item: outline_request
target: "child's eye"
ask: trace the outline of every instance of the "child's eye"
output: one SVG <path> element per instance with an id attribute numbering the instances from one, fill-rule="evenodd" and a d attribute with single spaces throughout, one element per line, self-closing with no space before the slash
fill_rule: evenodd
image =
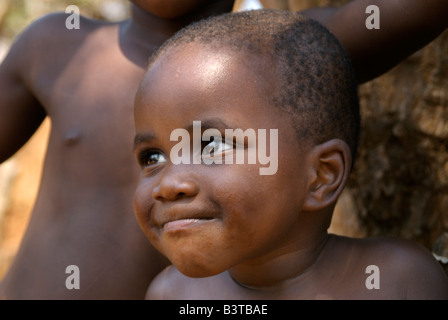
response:
<path id="1" fill-rule="evenodd" d="M 139 155 L 139 162 L 142 167 L 145 167 L 162 163 L 166 163 L 167 161 L 165 157 L 160 151 L 152 150 L 143 150 Z"/>

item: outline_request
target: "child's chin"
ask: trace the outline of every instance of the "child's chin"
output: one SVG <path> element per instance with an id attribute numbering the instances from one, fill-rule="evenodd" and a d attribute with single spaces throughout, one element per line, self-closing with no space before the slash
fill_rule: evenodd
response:
<path id="1" fill-rule="evenodd" d="M 179 271 L 180 272 L 184 275 L 191 278 L 202 278 L 211 277 L 216 275 L 224 271 L 225 270 L 211 270 L 208 268 L 195 265 L 196 266 L 184 266 L 176 267 Z"/>

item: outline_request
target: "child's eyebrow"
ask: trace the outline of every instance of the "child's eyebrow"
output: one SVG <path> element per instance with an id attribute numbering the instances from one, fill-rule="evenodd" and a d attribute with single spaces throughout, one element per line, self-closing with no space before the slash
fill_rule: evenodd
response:
<path id="1" fill-rule="evenodd" d="M 212 128 L 217 129 L 223 130 L 226 129 L 231 129 L 232 127 L 227 124 L 220 118 L 214 117 L 215 118 L 210 118 L 201 120 L 201 129 L 203 130 Z M 193 123 L 186 128 L 189 132 L 193 130 Z"/>
<path id="2" fill-rule="evenodd" d="M 146 132 L 148 133 L 136 134 L 134 141 L 133 150 L 135 151 L 138 145 L 142 143 L 146 143 L 150 142 L 156 138 L 155 134 L 151 132 Z"/>

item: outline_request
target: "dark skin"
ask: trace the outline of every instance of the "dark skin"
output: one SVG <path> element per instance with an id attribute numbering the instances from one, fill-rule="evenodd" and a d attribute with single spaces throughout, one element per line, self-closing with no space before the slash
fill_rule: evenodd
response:
<path id="1" fill-rule="evenodd" d="M 448 27 L 448 2 L 444 0 L 431 0 L 427 1 L 415 0 L 360 0 L 351 2 L 339 8 L 312 8 L 301 12 L 306 16 L 318 20 L 330 29 L 349 53 L 352 59 L 357 74 L 358 82 L 363 83 L 381 75 L 389 70 L 412 53 L 420 49 L 434 39 Z M 380 29 L 368 30 L 365 25 L 365 21 L 370 14 L 365 12 L 368 5 L 377 5 L 380 11 Z"/>
<path id="2" fill-rule="evenodd" d="M 0 297 L 8 299 L 32 298 L 47 299 L 95 298 L 106 299 L 143 297 L 149 282 L 168 262 L 151 247 L 139 228 L 132 211 L 132 198 L 138 179 L 138 168 L 132 156 L 132 140 L 134 135 L 133 114 L 134 94 L 144 72 L 148 56 L 164 41 L 183 26 L 214 13 L 227 12 L 232 9 L 233 1 L 179 0 L 133 0 L 131 19 L 118 23 L 108 23 L 82 18 L 80 30 L 65 30 L 65 14 L 50 14 L 34 24 L 18 38 L 0 68 L 0 163 L 14 154 L 32 135 L 46 116 L 50 116 L 52 126 L 39 194 L 26 232 L 14 263 L 0 285 Z M 340 27 L 337 36 L 348 44 L 353 30 L 349 20 L 330 19 L 337 14 L 350 13 L 353 7 L 345 6 L 332 12 L 310 12 L 314 17 L 332 28 Z M 64 285 L 66 279 L 65 268 L 73 263 L 81 269 L 81 290 L 67 290 Z M 385 39 L 401 40 L 400 35 L 384 32 L 375 42 L 382 43 Z M 359 35 L 359 48 L 366 44 L 365 37 L 372 37 L 372 33 Z M 413 20 L 420 10 L 409 10 L 409 21 Z M 360 74 L 371 64 L 358 64 Z M 377 75 L 366 69 L 367 78 Z M 435 37 L 436 32 L 425 39 L 426 43 Z M 363 22 L 366 14 L 357 12 Z M 352 58 L 361 59 L 365 51 Z M 390 67 L 388 59 L 379 61 Z M 417 47 L 413 46 L 406 54 L 410 54 Z M 434 22 L 434 16 L 429 16 L 428 21 Z M 358 45 L 348 49 L 355 52 Z M 434 1 L 439 7 L 443 1 Z"/>
<path id="3" fill-rule="evenodd" d="M 147 299 L 448 299 L 448 280 L 439 264 L 426 250 L 408 241 L 387 238 L 355 239 L 330 235 L 327 231 L 336 201 L 346 183 L 351 167 L 351 154 L 348 145 L 340 139 L 332 139 L 316 146 L 310 141 L 298 139 L 290 117 L 269 104 L 272 99 L 265 95 L 276 88 L 275 71 L 267 70 L 269 76 L 257 74 L 254 70 L 270 64 L 223 48 L 217 49 L 195 43 L 178 46 L 159 58 L 145 76 L 137 95 L 135 107 L 136 130 L 135 153 L 141 167 L 141 179 L 134 198 L 134 206 L 138 221 L 151 243 L 173 263 L 153 281 L 147 293 Z M 173 164 L 170 159 L 171 150 L 177 142 L 170 139 L 171 131 L 180 128 L 191 131 L 192 121 L 200 121 L 223 132 L 227 129 L 278 129 L 278 170 L 274 175 L 264 176 L 259 174 L 260 164 Z M 369 290 L 366 286 L 366 268 L 370 265 L 377 265 L 380 271 L 380 290 Z M 230 157 L 236 150 L 223 139 L 217 153 L 223 157 Z M 252 147 L 246 144 L 246 153 Z"/>
<path id="4" fill-rule="evenodd" d="M 182 1 L 194 3 L 193 7 L 165 10 L 176 18 L 169 20 L 160 18 L 132 5 L 132 18 L 121 23 L 108 23 L 82 19 L 79 32 L 65 29 L 66 14 L 51 15 L 36 23 L 18 39 L 0 69 L 0 104 L 1 108 L 0 127 L 0 162 L 6 159 L 22 145 L 40 124 L 46 115 L 50 116 L 52 126 L 39 194 L 33 211 L 31 220 L 16 258 L 0 287 L 0 297 L 8 299 L 73 299 L 142 299 L 150 280 L 166 265 L 166 261 L 151 246 L 140 230 L 133 213 L 132 197 L 138 177 L 138 168 L 132 156 L 133 124 L 133 101 L 136 89 L 146 67 L 148 56 L 165 40 L 184 25 L 212 13 L 230 11 L 233 1 L 201 1 Z M 73 264 L 80 268 L 80 290 L 65 289 L 66 267 Z M 161 4 L 151 1 L 140 1 L 161 9 L 168 1 Z"/>
<path id="5" fill-rule="evenodd" d="M 230 272 L 226 271 L 214 276 L 202 278 L 195 278 L 187 277 L 181 273 L 173 266 L 167 267 L 153 282 L 148 290 L 147 299 L 154 300 L 164 299 L 187 300 L 269 300 L 273 299 L 286 300 L 326 300 L 331 299 L 340 300 L 400 300 L 407 299 L 414 300 L 435 299 L 446 300 L 448 297 L 446 285 L 443 275 L 430 260 L 430 254 L 423 249 L 397 239 L 381 238 L 356 240 L 329 234 L 320 255 L 316 256 L 309 268 L 296 273 L 294 277 L 284 279 L 274 284 L 266 286 L 248 286 L 232 277 Z M 366 267 L 373 264 L 379 267 L 380 273 L 380 289 L 367 289 L 365 283 L 369 275 L 366 271 Z M 424 279 L 429 279 L 430 283 L 424 283 Z M 429 270 L 436 271 L 437 277 Z M 345 262 L 353 262 L 357 258 L 357 264 Z M 420 259 L 421 259 L 416 266 L 415 261 Z M 441 284 L 437 279 L 444 281 Z M 412 266 L 407 263 L 413 262 Z M 212 290 L 217 288 L 221 290 Z"/>

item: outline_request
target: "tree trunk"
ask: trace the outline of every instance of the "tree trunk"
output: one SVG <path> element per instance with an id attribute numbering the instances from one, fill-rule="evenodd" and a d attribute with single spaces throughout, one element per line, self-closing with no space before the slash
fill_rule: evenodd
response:
<path id="1" fill-rule="evenodd" d="M 359 91 L 361 104 L 362 130 L 358 159 L 348 189 L 353 195 L 359 217 L 368 234 L 392 234 L 418 241 L 430 249 L 440 235 L 448 230 L 448 95 L 448 32 L 445 32 L 434 41 L 389 72 L 380 77 L 361 86 Z"/>

